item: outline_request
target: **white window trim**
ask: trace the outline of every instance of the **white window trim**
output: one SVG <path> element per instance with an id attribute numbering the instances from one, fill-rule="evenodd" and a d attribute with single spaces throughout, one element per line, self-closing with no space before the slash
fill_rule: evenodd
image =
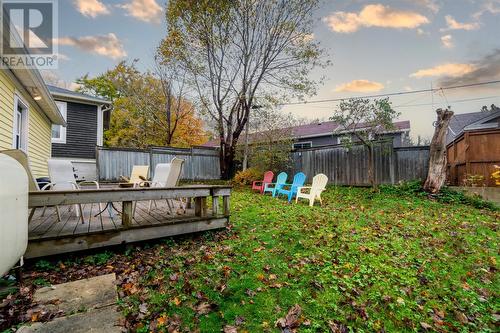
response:
<path id="1" fill-rule="evenodd" d="M 303 142 L 297 142 L 292 144 L 292 148 L 295 149 L 309 149 L 307 148 L 295 148 L 295 145 L 298 144 L 305 144 L 309 143 L 311 146 L 311 147 L 308 148 L 312 148 L 312 143 L 312 141 L 305 141 Z"/>
<path id="2" fill-rule="evenodd" d="M 54 126 L 60 126 L 60 138 L 52 138 L 51 136 L 51 142 L 54 143 L 66 144 L 66 127 L 65 127 L 61 125 L 51 125 Z M 56 104 L 59 110 L 65 121 L 67 120 L 67 102 L 60 101 L 56 101 Z M 60 106 L 64 106 L 61 110 Z"/>
<path id="3" fill-rule="evenodd" d="M 23 138 L 22 142 L 24 145 L 19 148 L 27 154 L 28 150 L 29 128 L 29 105 L 17 92 L 14 95 L 14 106 L 13 104 L 14 110 L 13 117 L 12 140 L 12 148 L 16 149 L 16 129 L 18 125 L 17 122 L 17 113 L 18 105 L 20 104 L 24 107 L 25 111 L 23 114 L 23 121 L 25 125 Z"/>

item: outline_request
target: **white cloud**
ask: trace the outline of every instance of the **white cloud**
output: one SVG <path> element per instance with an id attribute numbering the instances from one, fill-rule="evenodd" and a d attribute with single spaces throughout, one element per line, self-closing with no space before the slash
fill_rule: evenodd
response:
<path id="1" fill-rule="evenodd" d="M 339 85 L 335 88 L 335 92 L 376 92 L 382 90 L 385 86 L 383 84 L 378 82 L 366 80 L 360 79 L 362 80 L 354 80 L 350 82 Z"/>
<path id="2" fill-rule="evenodd" d="M 76 90 L 72 88 L 76 87 L 76 83 L 72 82 L 71 83 L 66 81 L 59 76 L 59 73 L 54 70 L 42 69 L 40 71 L 41 75 L 44 80 L 46 84 L 48 84 L 67 89 L 74 90 Z"/>
<path id="3" fill-rule="evenodd" d="M 124 58 L 127 54 L 121 42 L 114 33 L 110 33 L 106 35 L 89 36 L 81 37 L 64 37 L 57 40 L 60 45 L 67 45 L 76 47 L 86 52 L 94 53 L 114 59 Z"/>
<path id="4" fill-rule="evenodd" d="M 161 21 L 161 15 L 164 9 L 154 0 L 129 0 L 131 2 L 118 6 L 127 11 L 128 15 L 129 15 L 138 19 L 145 22 L 160 23 Z"/>
<path id="5" fill-rule="evenodd" d="M 476 30 L 480 28 L 480 26 L 479 22 L 462 23 L 458 22 L 450 15 L 446 15 L 445 18 L 447 24 L 447 28 L 440 29 L 442 30 L 440 31 L 459 30 L 465 30 L 469 31 L 472 30 Z"/>
<path id="6" fill-rule="evenodd" d="M 56 55 L 58 60 L 61 61 L 61 60 L 64 61 L 68 61 L 71 59 L 65 54 L 59 53 L 57 54 Z"/>
<path id="7" fill-rule="evenodd" d="M 74 3 L 76 7 L 76 8 L 81 14 L 85 16 L 94 18 L 100 15 L 105 15 L 110 14 L 110 12 L 108 8 L 101 1 L 97 0 L 75 0 Z"/>
<path id="8" fill-rule="evenodd" d="M 469 73 L 475 70 L 475 66 L 471 64 L 451 63 L 439 65 L 429 68 L 421 69 L 410 75 L 410 77 L 420 78 L 427 77 L 459 77 Z"/>
<path id="9" fill-rule="evenodd" d="M 495 15 L 500 14 L 500 0 L 491 0 L 484 3 L 483 3 L 479 11 L 473 14 L 473 16 L 477 21 L 483 14 L 488 13 Z"/>
<path id="10" fill-rule="evenodd" d="M 453 38 L 452 36 L 448 34 L 441 37 L 441 42 L 443 46 L 444 47 L 449 49 L 454 47 L 454 43 Z"/>
<path id="11" fill-rule="evenodd" d="M 436 13 L 440 10 L 440 6 L 436 0 L 412 0 L 412 2 L 423 7 L 424 7 L 434 13 Z"/>
<path id="12" fill-rule="evenodd" d="M 366 5 L 359 13 L 351 12 L 335 12 L 322 20 L 325 21 L 332 31 L 342 33 L 352 33 L 363 27 L 400 28 L 413 29 L 430 22 L 425 16 L 415 12 L 395 9 L 381 4 L 372 4 L 370 5 Z"/>
<path id="13" fill-rule="evenodd" d="M 450 76 L 439 78 L 438 83 L 442 86 L 450 86 L 455 85 L 476 83 L 499 80 L 500 78 L 500 49 L 494 49 L 492 52 L 473 62 L 473 71 L 468 71 L 462 75 L 454 77 Z M 491 89 L 498 91 L 498 87 L 494 86 L 484 86 L 484 89 L 490 90 Z"/>

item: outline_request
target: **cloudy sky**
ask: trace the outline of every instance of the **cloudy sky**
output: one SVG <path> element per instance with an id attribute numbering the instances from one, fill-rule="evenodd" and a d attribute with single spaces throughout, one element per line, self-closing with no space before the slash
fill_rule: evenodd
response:
<path id="1" fill-rule="evenodd" d="M 325 82 L 311 100 L 319 100 L 408 91 L 488 81 L 500 80 L 500 0 L 453 0 L 347 1 L 326 0 L 318 13 L 314 36 L 327 50 L 333 65 L 325 71 L 317 71 L 312 74 L 317 77 L 325 76 Z M 59 0 L 59 50 L 61 59 L 57 73 L 53 73 L 68 84 L 86 73 L 93 75 L 101 73 L 123 59 L 140 59 L 140 65 L 144 70 L 151 66 L 155 48 L 165 33 L 164 0 Z M 483 87 L 403 95 L 390 98 L 396 109 L 402 113 L 400 120 L 411 120 L 413 138 L 420 135 L 428 138 L 432 135 L 436 108 L 450 105 L 455 112 L 459 113 L 479 111 L 482 105 L 500 104 L 500 83 Z M 326 103 L 286 106 L 284 110 L 300 117 L 315 118 L 329 118 L 337 104 L 330 102 Z"/>

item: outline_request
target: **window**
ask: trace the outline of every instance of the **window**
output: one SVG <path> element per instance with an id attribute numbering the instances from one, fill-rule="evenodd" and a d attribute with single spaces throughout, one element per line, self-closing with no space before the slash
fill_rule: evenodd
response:
<path id="1" fill-rule="evenodd" d="M 65 144 L 66 142 L 66 128 L 61 125 L 52 125 L 52 142 L 55 143 L 61 143 Z M 67 118 L 67 103 L 58 101 L 56 101 L 56 104 L 64 119 L 66 120 Z"/>
<path id="2" fill-rule="evenodd" d="M 22 150 L 27 151 L 28 131 L 28 109 L 25 103 L 24 104 L 16 94 L 14 101 L 14 112 L 13 135 L 13 148 Z"/>
<path id="3" fill-rule="evenodd" d="M 302 149 L 311 148 L 312 146 L 312 142 L 301 142 L 297 143 L 294 143 L 293 145 L 293 149 Z"/>

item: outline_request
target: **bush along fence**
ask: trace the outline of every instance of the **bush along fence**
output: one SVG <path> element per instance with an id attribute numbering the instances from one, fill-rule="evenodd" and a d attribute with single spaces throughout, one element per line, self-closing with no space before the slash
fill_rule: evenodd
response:
<path id="1" fill-rule="evenodd" d="M 334 145 L 292 151 L 292 158 L 295 172 L 302 171 L 307 175 L 310 181 L 315 174 L 322 173 L 327 175 L 330 183 L 337 185 L 363 186 L 370 185 L 368 175 L 368 149 L 362 145 L 355 145 L 348 147 L 341 145 Z M 380 184 L 395 184 L 402 181 L 419 180 L 425 180 L 428 171 L 429 151 L 429 146 L 407 147 L 395 147 L 390 143 L 379 143 L 374 148 L 374 167 L 375 183 Z"/>
<path id="2" fill-rule="evenodd" d="M 150 177 L 154 177 L 154 169 L 158 163 L 168 163 L 175 157 L 186 160 L 183 169 L 181 179 L 186 180 L 216 180 L 220 179 L 219 154 L 217 149 L 203 147 L 181 148 L 159 147 L 153 147 L 144 150 L 124 148 L 108 148 L 98 147 L 96 150 L 96 155 L 98 178 L 101 181 L 118 181 L 121 176 L 130 176 L 133 165 L 150 165 Z"/>

